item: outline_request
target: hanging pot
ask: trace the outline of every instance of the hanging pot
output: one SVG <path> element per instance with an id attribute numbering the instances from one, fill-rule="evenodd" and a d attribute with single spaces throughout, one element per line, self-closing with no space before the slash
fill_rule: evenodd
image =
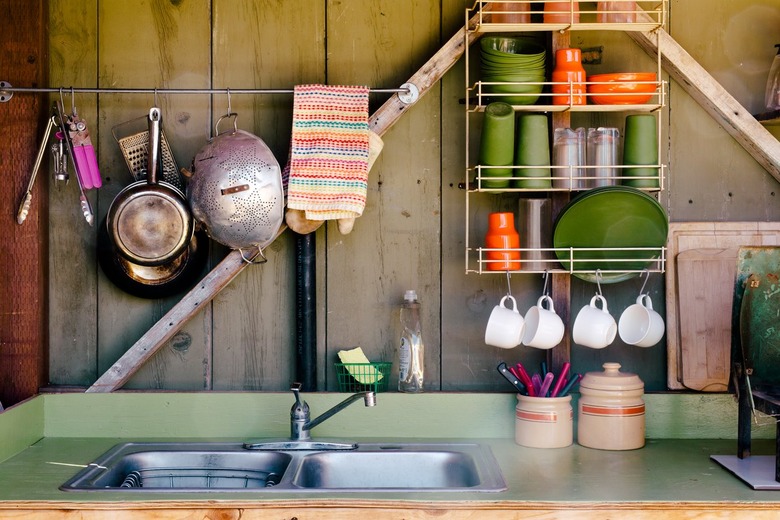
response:
<path id="1" fill-rule="evenodd" d="M 200 279 L 208 260 L 208 238 L 203 230 L 195 232 L 184 252 L 169 263 L 157 266 L 148 266 L 136 264 L 128 260 L 117 251 L 110 236 L 104 219 L 99 229 L 97 239 L 97 258 L 103 272 L 112 283 L 125 292 L 137 297 L 151 299 L 169 297 L 188 290 Z"/>
<path id="2" fill-rule="evenodd" d="M 159 107 L 152 107 L 149 113 L 149 150 L 147 179 L 130 184 L 119 193 L 112 203 L 107 215 L 106 223 L 109 235 L 117 252 L 127 260 L 135 264 L 145 266 L 160 266 L 171 263 L 185 252 L 194 232 L 193 218 L 184 194 L 172 185 L 157 180 L 160 162 L 161 114 Z"/>

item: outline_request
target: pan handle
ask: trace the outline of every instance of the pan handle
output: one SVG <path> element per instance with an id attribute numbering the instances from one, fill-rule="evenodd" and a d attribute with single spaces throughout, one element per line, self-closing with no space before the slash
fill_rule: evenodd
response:
<path id="1" fill-rule="evenodd" d="M 148 121 L 149 128 L 148 149 L 148 163 L 147 180 L 149 185 L 157 184 L 157 175 L 160 155 L 161 125 L 161 113 L 159 107 L 152 107 L 149 112 Z"/>

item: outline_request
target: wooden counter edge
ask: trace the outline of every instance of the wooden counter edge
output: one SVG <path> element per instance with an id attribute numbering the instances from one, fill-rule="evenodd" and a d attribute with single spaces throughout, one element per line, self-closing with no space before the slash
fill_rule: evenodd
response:
<path id="1" fill-rule="evenodd" d="M 343 520 L 363 520 L 369 510 L 372 520 L 396 519 L 413 520 L 439 519 L 445 517 L 449 520 L 473 520 L 477 519 L 506 520 L 519 518 L 518 513 L 537 519 L 603 520 L 612 513 L 638 520 L 671 520 L 710 516 L 714 513 L 727 514 L 729 518 L 761 520 L 777 518 L 780 502 L 562 502 L 497 501 L 493 502 L 453 501 L 439 502 L 362 500 L 302 499 L 289 501 L 247 500 L 120 502 L 42 502 L 22 501 L 0 502 L 0 517 L 10 510 L 14 519 L 32 520 L 69 517 L 77 510 L 79 519 L 87 520 L 108 517 L 121 520 L 125 518 L 145 518 L 157 520 L 171 520 L 185 518 L 240 518 L 244 520 L 271 518 L 277 519 L 322 520 L 336 518 Z"/>

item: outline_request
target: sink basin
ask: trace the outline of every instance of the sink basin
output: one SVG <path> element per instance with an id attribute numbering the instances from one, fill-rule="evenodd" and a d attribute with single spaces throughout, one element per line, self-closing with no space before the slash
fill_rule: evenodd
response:
<path id="1" fill-rule="evenodd" d="M 493 492 L 506 490 L 505 482 L 490 448 L 478 444 L 460 443 L 360 443 L 357 449 L 346 451 L 246 450 L 241 443 L 119 443 L 59 487 L 66 491 L 187 492 L 227 492 L 231 491 L 272 492 L 403 492 L 460 491 Z"/>
<path id="2" fill-rule="evenodd" d="M 153 490 L 198 491 L 210 488 L 224 490 L 236 489 L 240 490 L 270 487 L 277 484 L 292 460 L 290 454 L 279 452 L 248 452 L 235 443 L 125 443 L 114 447 L 62 486 L 62 490 Z"/>
<path id="3" fill-rule="evenodd" d="M 339 452 L 335 451 L 311 454 L 304 457 L 293 479 L 293 484 L 302 488 L 353 490 L 384 490 L 431 489 L 439 490 L 452 489 L 478 489 L 490 475 L 480 475 L 477 462 L 486 455 L 476 445 L 440 446 L 363 446 L 354 451 Z"/>

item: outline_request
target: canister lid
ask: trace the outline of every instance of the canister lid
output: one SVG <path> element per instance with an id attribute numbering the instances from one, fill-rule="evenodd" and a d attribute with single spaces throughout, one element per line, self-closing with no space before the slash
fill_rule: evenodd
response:
<path id="1" fill-rule="evenodd" d="M 644 385 L 641 379 L 635 374 L 620 371 L 621 364 L 609 362 L 603 364 L 604 372 L 587 372 L 580 383 L 580 388 L 588 388 L 598 390 L 610 390 L 619 391 L 643 389 Z"/>

